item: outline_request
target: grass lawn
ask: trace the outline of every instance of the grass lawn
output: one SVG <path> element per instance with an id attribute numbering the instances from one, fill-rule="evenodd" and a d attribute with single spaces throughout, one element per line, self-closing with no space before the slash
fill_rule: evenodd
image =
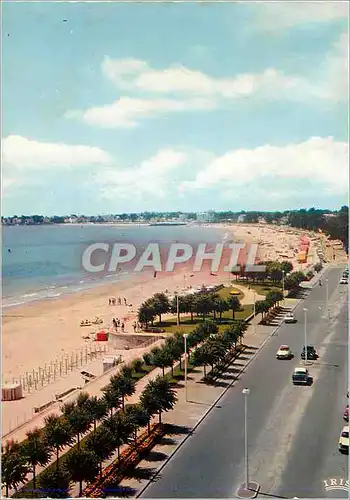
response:
<path id="1" fill-rule="evenodd" d="M 282 286 L 277 284 L 278 285 L 273 285 L 268 283 L 264 284 L 245 283 L 239 282 L 235 282 L 238 284 L 242 286 L 250 287 L 250 289 L 255 290 L 257 294 L 266 296 L 266 294 L 270 291 L 280 291 L 282 290 Z"/>
<path id="2" fill-rule="evenodd" d="M 244 293 L 240 290 L 232 286 L 230 287 L 226 287 L 218 291 L 218 295 L 223 299 L 227 300 L 228 298 L 232 296 L 230 293 L 230 292 L 234 291 L 239 293 L 234 295 L 237 296 L 240 301 L 244 298 Z"/>
<path id="3" fill-rule="evenodd" d="M 154 326 L 158 326 L 164 329 L 166 333 L 172 333 L 176 332 L 189 333 L 194 330 L 197 325 L 203 322 L 202 318 L 194 316 L 192 323 L 190 316 L 180 316 L 180 324 L 181 325 L 177 326 L 176 321 L 176 317 L 167 319 L 168 320 L 162 321 L 162 325 L 156 324 Z M 236 312 L 235 317 L 236 320 L 243 320 L 247 318 L 253 311 L 253 304 L 242 305 L 242 311 Z M 232 323 L 232 311 L 228 311 L 222 314 L 222 320 L 221 324 L 217 317 L 217 323 L 220 331 L 226 328 L 227 324 Z M 212 315 L 205 317 L 206 320 L 213 319 Z"/>

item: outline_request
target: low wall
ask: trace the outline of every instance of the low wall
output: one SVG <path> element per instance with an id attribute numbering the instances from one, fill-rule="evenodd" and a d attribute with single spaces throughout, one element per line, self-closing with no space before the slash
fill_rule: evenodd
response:
<path id="1" fill-rule="evenodd" d="M 159 336 L 155 335 L 147 335 L 141 334 L 143 335 L 131 334 L 110 334 L 109 340 L 111 345 L 112 346 L 117 349 L 128 349 L 143 348 L 148 346 L 163 339 L 164 337 L 160 335 Z"/>

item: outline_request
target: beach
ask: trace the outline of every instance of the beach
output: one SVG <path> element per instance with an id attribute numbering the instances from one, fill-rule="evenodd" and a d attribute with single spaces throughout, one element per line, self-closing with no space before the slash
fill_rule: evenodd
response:
<path id="1" fill-rule="evenodd" d="M 128 359 L 138 356 L 139 352 L 133 349 L 128 350 L 112 347 L 109 342 L 94 342 L 95 333 L 101 330 L 113 331 L 112 322 L 114 317 L 125 323 L 125 339 L 134 332 L 134 324 L 140 304 L 155 293 L 164 292 L 172 294 L 204 285 L 228 284 L 233 275 L 224 272 L 211 273 L 209 266 L 203 266 L 201 272 L 192 273 L 191 264 L 186 264 L 170 273 L 160 272 L 154 277 L 153 269 L 130 276 L 128 280 L 103 285 L 83 291 L 51 299 L 40 300 L 16 307 L 6 308 L 3 312 L 2 351 L 2 374 L 4 383 L 13 383 L 39 367 L 56 363 L 64 354 L 78 353 L 97 344 L 106 344 L 107 353 L 127 354 Z M 308 262 L 304 264 L 297 264 L 296 251 L 302 231 L 270 226 L 237 224 L 216 226 L 226 232 L 227 241 L 259 243 L 259 260 L 288 260 L 292 262 L 295 270 L 304 269 L 317 262 L 314 243 L 311 244 Z M 53 394 L 72 386 L 72 379 L 62 383 L 62 377 L 58 377 L 50 386 L 28 394 L 21 401 L 21 414 L 30 414 L 34 407 L 46 403 L 49 393 Z M 16 410 L 19 406 L 17 402 L 3 402 L 3 431 Z M 84 327 L 80 326 L 81 321 L 87 319 L 92 320 L 97 317 L 102 318 L 102 324 Z M 102 359 L 94 364 L 95 375 L 101 375 Z M 109 305 L 109 297 L 121 298 L 121 305 Z M 80 370 L 76 370 L 74 384 L 81 383 Z"/>

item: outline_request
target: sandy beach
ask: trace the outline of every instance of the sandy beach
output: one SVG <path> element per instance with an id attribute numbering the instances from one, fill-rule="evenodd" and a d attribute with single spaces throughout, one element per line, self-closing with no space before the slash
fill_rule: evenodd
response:
<path id="1" fill-rule="evenodd" d="M 51 362 L 62 352 L 69 353 L 90 341 L 82 337 L 110 327 L 115 316 L 125 322 L 125 331 L 130 332 L 140 304 L 155 293 L 167 290 L 172 293 L 176 290 L 229 280 L 229 276 L 220 273 L 216 276 L 210 275 L 209 265 L 200 272 L 192 273 L 189 267 L 177 269 L 172 273 L 159 272 L 154 280 L 152 270 L 139 274 L 132 275 L 128 281 L 103 285 L 86 291 L 51 299 L 47 299 L 3 310 L 3 351 L 2 364 L 3 381 L 8 382 L 26 372 L 35 369 L 38 365 Z M 255 242 L 259 244 L 259 260 L 289 259 L 297 270 L 305 266 L 297 263 L 295 253 L 301 233 L 294 230 L 287 232 L 277 227 L 237 224 L 232 226 L 221 225 L 229 234 L 228 239 L 243 242 Z M 100 316 L 104 324 L 81 328 L 79 323 L 84 319 L 93 319 Z M 125 298 L 130 306 L 121 305 L 109 306 L 108 300 L 110 296 Z"/>
<path id="2" fill-rule="evenodd" d="M 133 324 L 136 318 L 139 305 L 155 293 L 167 291 L 172 294 L 177 290 L 181 291 L 187 288 L 229 282 L 230 275 L 219 272 L 213 276 L 207 267 L 194 274 L 188 266 L 171 273 L 161 272 L 154 278 L 153 271 L 131 276 L 128 281 L 100 286 L 90 290 L 52 299 L 48 299 L 3 310 L 2 351 L 2 373 L 4 382 L 10 383 L 26 373 L 57 360 L 65 353 L 71 354 L 94 344 L 94 333 L 103 329 L 107 331 L 112 327 L 112 318 L 118 318 L 125 323 L 125 335 L 134 333 Z M 237 225 L 220 225 L 227 233 L 227 239 L 236 242 L 254 242 L 259 244 L 259 252 L 258 256 L 260 260 L 291 260 L 295 270 L 303 269 L 315 263 L 317 258 L 313 243 L 307 264 L 298 264 L 296 258 L 301 231 L 272 226 L 235 224 Z M 26 394 L 21 403 L 21 412 L 30 413 L 36 404 L 43 404 L 46 396 L 39 398 L 33 394 Z M 17 402 L 6 402 L 3 406 L 3 416 L 7 416 L 5 420 L 9 419 L 9 414 L 16 413 Z M 99 316 L 104 324 L 81 327 L 80 322 L 84 319 L 93 319 Z M 121 305 L 110 306 L 108 298 L 113 297 L 121 297 L 123 304 L 125 296 L 128 305 Z M 57 387 L 66 386 L 61 380 L 57 380 L 46 389 L 52 393 L 58 392 Z"/>

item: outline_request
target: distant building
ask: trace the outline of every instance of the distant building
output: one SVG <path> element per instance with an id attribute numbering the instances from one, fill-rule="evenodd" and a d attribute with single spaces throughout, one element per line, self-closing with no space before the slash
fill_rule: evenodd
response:
<path id="1" fill-rule="evenodd" d="M 246 218 L 246 214 L 240 214 L 238 217 L 237 221 L 238 223 L 242 223 L 244 222 Z"/>
<path id="2" fill-rule="evenodd" d="M 205 223 L 212 222 L 215 220 L 215 212 L 213 211 L 209 211 L 207 212 L 197 213 L 197 221 Z"/>
<path id="3" fill-rule="evenodd" d="M 181 221 L 186 221 L 188 218 L 188 214 L 183 213 L 181 214 L 180 214 L 178 219 Z"/>

